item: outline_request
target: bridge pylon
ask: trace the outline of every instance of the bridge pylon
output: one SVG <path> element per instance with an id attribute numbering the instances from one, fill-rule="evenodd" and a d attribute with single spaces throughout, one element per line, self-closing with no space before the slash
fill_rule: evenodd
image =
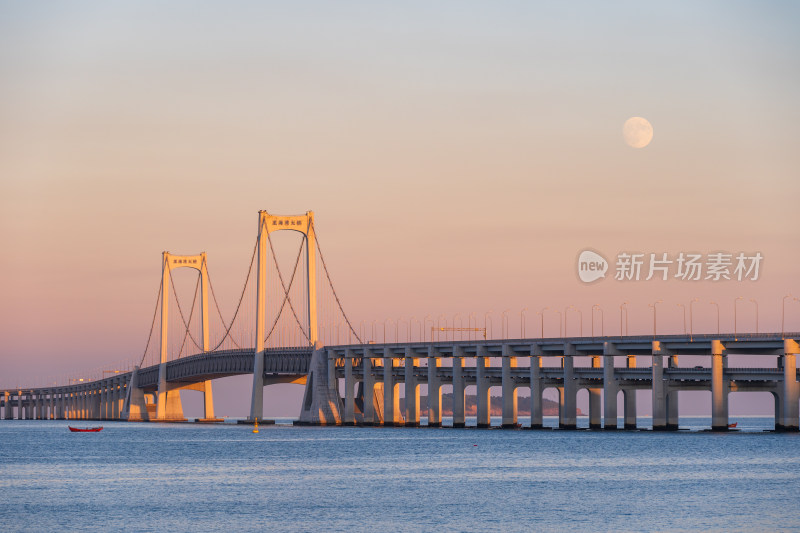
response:
<path id="1" fill-rule="evenodd" d="M 257 256 L 257 269 L 256 334 L 254 356 L 253 385 L 249 420 L 263 419 L 264 358 L 266 339 L 266 287 L 267 251 L 269 247 L 269 236 L 272 232 L 284 230 L 296 231 L 305 235 L 306 261 L 306 293 L 308 298 L 307 305 L 308 341 L 310 346 L 315 346 L 318 340 L 316 282 L 316 239 L 313 210 L 301 215 L 274 215 L 262 210 L 259 214 Z"/>
<path id="2" fill-rule="evenodd" d="M 204 420 L 214 420 L 213 398 L 210 380 L 188 386 L 171 385 L 167 380 L 168 314 L 171 278 L 170 271 L 180 268 L 191 268 L 199 271 L 201 278 L 201 309 L 202 351 L 207 352 L 210 348 L 209 340 L 208 309 L 209 283 L 208 279 L 207 260 L 205 252 L 195 255 L 175 255 L 165 251 L 162 255 L 161 331 L 160 357 L 156 411 L 156 420 L 161 421 L 184 420 L 180 395 L 180 388 L 198 390 L 204 393 Z"/>

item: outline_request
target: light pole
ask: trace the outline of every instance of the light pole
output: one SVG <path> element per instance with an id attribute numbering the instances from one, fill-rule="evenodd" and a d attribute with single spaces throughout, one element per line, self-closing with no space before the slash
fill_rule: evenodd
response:
<path id="1" fill-rule="evenodd" d="M 678 306 L 682 308 L 683 312 L 683 330 L 684 336 L 686 333 L 686 309 L 685 305 L 681 303 L 677 303 L 676 306 Z"/>
<path id="2" fill-rule="evenodd" d="M 734 331 L 735 341 L 738 340 L 738 334 L 737 313 L 737 304 L 739 300 L 745 299 L 741 296 L 737 296 L 734 301 Z"/>
<path id="3" fill-rule="evenodd" d="M 410 331 L 412 327 L 413 322 L 415 321 L 419 324 L 420 324 L 420 343 L 424 340 L 422 336 L 422 327 L 419 321 L 416 316 L 412 316 L 409 321 L 409 343 L 410 341 Z"/>
<path id="4" fill-rule="evenodd" d="M 477 318 L 475 314 L 475 312 L 471 312 L 468 316 L 468 327 L 472 329 L 473 318 L 475 322 L 475 329 L 477 329 Z M 469 330 L 468 335 L 468 340 L 472 340 L 473 332 Z"/>
<path id="5" fill-rule="evenodd" d="M 699 298 L 694 297 L 690 302 L 689 310 L 690 326 L 690 342 L 693 342 L 693 305 L 695 302 L 699 302 Z"/>
<path id="6" fill-rule="evenodd" d="M 484 314 L 484 330 L 486 335 L 487 331 L 489 333 L 488 338 L 491 339 L 491 330 L 487 328 L 487 319 L 490 325 L 491 323 L 492 325 L 491 329 L 493 329 L 493 324 L 491 320 L 490 315 L 493 311 L 491 310 Z"/>
<path id="7" fill-rule="evenodd" d="M 528 307 L 524 307 L 520 312 L 521 336 L 523 338 L 525 338 L 525 326 L 526 318 L 525 311 L 528 310 Z"/>
<path id="8" fill-rule="evenodd" d="M 562 321 L 562 314 L 560 310 L 553 310 L 554 312 L 558 314 L 559 330 L 559 337 L 564 337 L 566 332 L 562 332 Z"/>
<path id="9" fill-rule="evenodd" d="M 461 322 L 460 313 L 456 313 L 453 315 L 452 324 L 452 328 L 455 329 L 456 327 L 456 318 L 458 318 Z M 459 340 L 463 340 L 463 332 L 459 331 Z M 455 341 L 455 331 L 453 331 L 453 341 Z M 459 329 L 463 329 L 460 326 Z"/>
<path id="10" fill-rule="evenodd" d="M 629 331 L 628 328 L 628 315 L 627 304 L 630 302 L 624 301 L 620 306 L 620 336 L 627 335 Z M 623 309 L 625 316 L 625 330 L 623 334 Z"/>
<path id="11" fill-rule="evenodd" d="M 426 315 L 423 320 L 423 329 L 424 331 L 427 327 L 427 323 L 430 319 L 432 328 L 433 328 L 434 322 L 430 315 Z M 433 333 L 431 330 L 431 335 L 430 342 L 433 342 Z M 424 342 L 424 337 L 422 339 Z"/>
<path id="12" fill-rule="evenodd" d="M 649 304 L 647 305 L 653 309 L 653 332 L 654 338 L 657 334 L 657 307 L 656 307 L 658 303 L 662 303 L 662 300 L 658 300 L 653 303 L 654 304 Z"/>
<path id="13" fill-rule="evenodd" d="M 359 327 L 359 331 L 361 335 L 362 340 L 363 339 L 366 337 L 365 332 L 365 320 L 362 320 L 360 323 Z M 323 337 L 324 339 L 324 334 Z"/>
<path id="14" fill-rule="evenodd" d="M 781 323 L 782 339 L 785 339 L 785 307 L 786 299 L 789 298 L 795 299 L 791 293 L 788 293 L 787 295 L 783 297 L 782 302 L 782 316 Z"/>
<path id="15" fill-rule="evenodd" d="M 447 318 L 445 314 L 442 314 L 437 317 L 437 342 L 441 340 L 440 336 L 442 330 L 441 321 L 442 317 L 444 317 L 444 326 L 446 329 L 447 325 L 446 318 Z M 445 331 L 445 341 L 447 340 L 447 336 Z"/>
<path id="16" fill-rule="evenodd" d="M 717 310 L 717 333 L 719 336 L 720 330 L 720 310 L 719 305 L 718 303 L 714 301 L 710 301 L 710 305 L 715 305 Z"/>
<path id="17" fill-rule="evenodd" d="M 377 321 L 377 319 L 376 319 L 372 321 L 372 333 L 371 338 L 372 336 L 372 341 L 375 342 L 376 338 L 375 328 Z"/>
<path id="18" fill-rule="evenodd" d="M 755 313 L 756 322 L 755 324 L 756 326 L 755 331 L 757 335 L 759 331 L 759 325 L 758 327 L 759 321 L 759 316 L 758 303 L 755 298 L 751 298 L 750 301 L 754 303 L 756 308 L 756 315 Z"/>
<path id="19" fill-rule="evenodd" d="M 563 336 L 566 337 L 568 336 L 568 310 L 574 306 L 569 306 L 565 307 L 563 317 L 564 325 L 564 329 Z"/>
<path id="20" fill-rule="evenodd" d="M 510 310 L 508 308 L 501 313 L 501 333 L 504 339 L 508 339 L 508 319 L 507 314 Z"/>
<path id="21" fill-rule="evenodd" d="M 387 322 L 391 322 L 391 319 L 388 319 L 388 318 L 384 320 L 383 325 L 383 343 L 385 344 L 387 343 L 386 336 L 386 326 Z"/>
<path id="22" fill-rule="evenodd" d="M 400 342 L 399 339 L 399 325 L 402 321 L 403 322 L 402 318 L 398 318 L 396 322 L 396 342 Z M 407 342 L 409 342 L 409 331 L 410 327 L 411 326 L 407 327 Z"/>
<path id="23" fill-rule="evenodd" d="M 549 309 L 549 307 L 545 307 L 539 312 L 536 313 L 540 315 L 541 323 L 541 338 L 544 338 L 544 321 L 543 323 L 544 317 L 544 312 Z"/>
<path id="24" fill-rule="evenodd" d="M 594 311 L 596 307 L 600 312 L 601 314 L 601 336 L 604 336 L 604 314 L 603 309 L 598 305 L 600 304 L 594 304 L 592 307 L 592 321 L 591 319 L 592 325 L 592 329 L 591 327 L 592 333 L 592 337 L 594 337 Z"/>

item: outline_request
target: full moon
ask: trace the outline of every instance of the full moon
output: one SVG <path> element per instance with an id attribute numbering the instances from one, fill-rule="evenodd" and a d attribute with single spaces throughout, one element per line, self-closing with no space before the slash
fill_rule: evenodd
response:
<path id="1" fill-rule="evenodd" d="M 641 117 L 631 117 L 624 123 L 623 130 L 624 141 L 630 146 L 636 148 L 642 148 L 647 146 L 651 141 L 653 137 L 653 127 L 647 120 Z"/>

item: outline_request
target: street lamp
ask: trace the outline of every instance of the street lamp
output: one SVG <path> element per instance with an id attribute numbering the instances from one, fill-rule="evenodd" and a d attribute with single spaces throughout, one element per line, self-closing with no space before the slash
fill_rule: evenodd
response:
<path id="1" fill-rule="evenodd" d="M 627 335 L 629 331 L 628 326 L 628 313 L 627 304 L 630 302 L 624 301 L 620 306 L 620 336 Z M 625 316 L 625 330 L 623 334 L 623 309 Z"/>
<path id="2" fill-rule="evenodd" d="M 563 336 L 566 337 L 568 336 L 568 325 L 567 321 L 568 317 L 568 311 L 571 306 L 567 306 L 564 311 L 563 317 L 564 325 L 564 331 Z"/>
<path id="3" fill-rule="evenodd" d="M 717 310 L 717 333 L 719 336 L 720 330 L 720 311 L 719 304 L 714 301 L 710 301 L 710 304 L 715 305 Z"/>
<path id="4" fill-rule="evenodd" d="M 472 324 L 474 318 L 475 324 L 475 329 L 477 329 L 477 317 L 475 316 L 475 312 L 471 312 L 468 316 L 468 328 L 473 328 Z M 468 340 L 472 340 L 473 335 L 473 331 L 469 331 L 468 334 Z"/>
<path id="5" fill-rule="evenodd" d="M 507 309 L 501 313 L 501 334 L 506 340 L 508 337 L 508 320 L 507 313 L 511 310 Z"/>
<path id="6" fill-rule="evenodd" d="M 445 329 L 447 326 L 446 318 L 447 318 L 445 314 L 442 314 L 437 317 L 437 342 L 440 341 L 440 334 L 442 330 L 441 322 L 440 322 L 442 317 L 444 317 L 445 326 L 444 324 Z M 445 331 L 445 341 L 447 340 L 447 336 Z"/>
<path id="7" fill-rule="evenodd" d="M 383 322 L 383 343 L 385 344 L 387 343 L 386 336 L 386 326 L 387 322 L 392 322 L 392 320 L 387 318 Z"/>
<path id="8" fill-rule="evenodd" d="M 484 314 L 484 331 L 486 335 L 487 331 L 489 333 L 488 337 L 490 340 L 491 336 L 491 330 L 492 328 L 493 330 L 493 323 L 490 317 L 490 315 L 493 311 L 491 310 Z M 487 329 L 487 319 L 490 325 L 491 324 L 491 329 L 489 329 Z"/>
<path id="9" fill-rule="evenodd" d="M 423 320 L 423 329 L 427 329 L 427 321 L 430 320 L 432 324 L 432 329 L 433 327 L 434 322 L 430 315 L 426 315 Z M 433 342 L 433 331 L 431 331 L 431 335 L 430 342 Z M 424 337 L 422 339 L 424 342 Z"/>
<path id="10" fill-rule="evenodd" d="M 409 343 L 410 341 L 410 331 L 412 327 L 413 322 L 415 321 L 419 324 L 420 324 L 420 343 L 424 340 L 422 336 L 422 327 L 419 321 L 416 316 L 412 316 L 409 321 Z"/>
<path id="11" fill-rule="evenodd" d="M 541 311 L 536 313 L 540 316 L 541 322 L 541 338 L 544 338 L 544 321 L 543 323 L 544 317 L 544 312 L 550 308 L 548 307 L 544 307 Z"/>
<path id="12" fill-rule="evenodd" d="M 604 314 L 603 309 L 598 305 L 600 304 L 594 304 L 592 307 L 592 337 L 594 337 L 594 311 L 596 307 L 600 312 L 601 314 L 601 336 L 604 336 Z"/>
<path id="13" fill-rule="evenodd" d="M 738 340 L 737 308 L 737 304 L 739 300 L 745 299 L 741 296 L 737 296 L 734 301 L 734 331 L 735 341 Z"/>
<path id="14" fill-rule="evenodd" d="M 558 314 L 559 330 L 559 337 L 564 337 L 566 334 L 566 332 L 562 332 L 562 321 L 562 314 L 560 310 L 553 310 L 554 312 Z"/>
<path id="15" fill-rule="evenodd" d="M 683 330 L 684 336 L 686 333 L 686 309 L 685 305 L 681 303 L 677 303 L 676 306 L 678 306 L 682 308 L 683 314 Z"/>
<path id="16" fill-rule="evenodd" d="M 694 297 L 690 302 L 689 310 L 690 324 L 690 342 L 694 341 L 693 340 L 693 303 L 698 302 L 699 302 L 699 298 Z"/>
<path id="17" fill-rule="evenodd" d="M 783 297 L 782 302 L 782 317 L 781 321 L 782 339 L 785 339 L 785 307 L 786 299 L 789 298 L 800 301 L 796 298 L 790 293 Z"/>
<path id="18" fill-rule="evenodd" d="M 757 335 L 759 331 L 758 323 L 759 319 L 758 303 L 755 298 L 751 298 L 750 301 L 754 303 L 756 308 L 756 316 L 755 314 L 756 322 L 756 329 L 755 331 Z"/>
<path id="19" fill-rule="evenodd" d="M 377 322 L 377 318 L 372 321 L 372 330 L 371 334 L 372 340 L 374 343 L 376 338 L 375 327 Z"/>
<path id="20" fill-rule="evenodd" d="M 525 326 L 526 318 L 525 311 L 528 310 L 528 307 L 524 307 L 520 312 L 520 321 L 521 327 L 520 329 L 522 338 L 525 338 Z"/>
<path id="21" fill-rule="evenodd" d="M 657 334 L 657 307 L 656 307 L 658 303 L 662 303 L 662 300 L 659 299 L 652 304 L 647 305 L 653 309 L 653 332 L 654 338 Z"/>
<path id="22" fill-rule="evenodd" d="M 460 313 L 455 313 L 453 316 L 452 322 L 451 324 L 453 329 L 455 330 L 456 326 L 456 318 L 460 319 L 459 320 L 460 326 L 459 324 L 459 329 L 463 329 L 462 326 L 461 322 Z M 459 331 L 459 340 L 463 340 L 463 331 Z M 453 341 L 455 341 L 455 331 L 453 331 Z"/>

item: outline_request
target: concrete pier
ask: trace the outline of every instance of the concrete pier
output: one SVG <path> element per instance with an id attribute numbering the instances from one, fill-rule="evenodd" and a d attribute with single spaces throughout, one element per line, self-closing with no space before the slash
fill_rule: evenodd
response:
<path id="1" fill-rule="evenodd" d="M 465 393 L 466 383 L 464 375 L 465 355 L 463 348 L 459 346 L 453 346 L 452 371 L 453 401 L 453 428 L 465 428 Z"/>
<path id="2" fill-rule="evenodd" d="M 502 372 L 501 376 L 502 384 L 502 428 L 518 428 L 518 406 L 517 387 L 512 374 L 512 368 L 517 369 L 517 359 L 508 345 L 504 345 L 502 353 Z"/>
<path id="3" fill-rule="evenodd" d="M 491 402 L 490 389 L 490 381 L 487 373 L 488 355 L 488 351 L 485 346 L 480 345 L 477 347 L 476 368 L 476 386 L 477 428 L 490 428 L 490 423 Z"/>
<path id="4" fill-rule="evenodd" d="M 728 431 L 728 399 L 729 385 L 724 375 L 724 369 L 726 365 L 726 350 L 722 343 L 718 340 L 712 340 L 711 386 L 712 398 L 712 430 L 717 431 Z"/>
<path id="5" fill-rule="evenodd" d="M 428 373 L 428 427 L 440 427 L 442 422 L 442 389 L 441 391 L 442 381 L 440 376 L 441 364 L 441 358 L 438 351 L 435 347 L 430 347 L 428 351 L 428 359 L 427 363 Z"/>
<path id="6" fill-rule="evenodd" d="M 416 375 L 416 371 L 419 361 L 414 355 L 414 351 L 409 347 L 407 347 L 405 353 L 405 427 L 418 427 L 420 424 L 420 387 Z"/>

